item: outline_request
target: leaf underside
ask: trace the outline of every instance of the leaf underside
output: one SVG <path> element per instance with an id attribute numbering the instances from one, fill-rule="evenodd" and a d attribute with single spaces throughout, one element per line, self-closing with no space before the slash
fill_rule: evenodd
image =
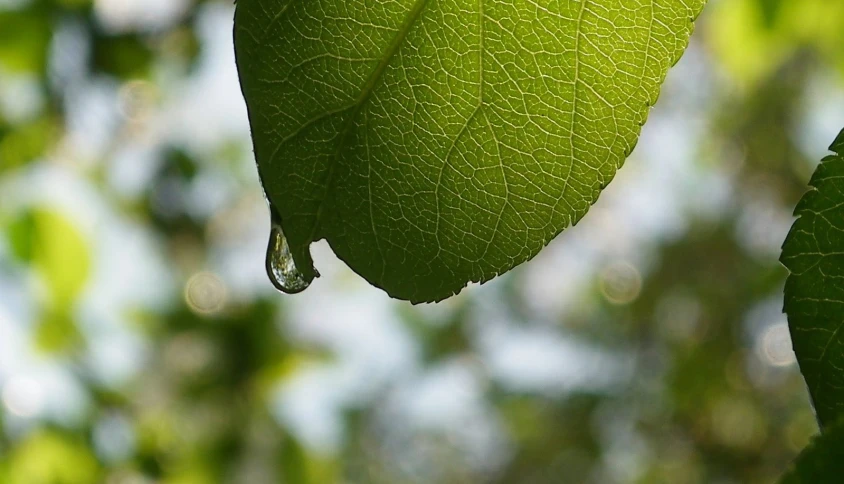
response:
<path id="1" fill-rule="evenodd" d="M 338 256 L 365 279 L 396 297 L 416 302 L 437 301 L 457 293 L 470 282 L 484 282 L 532 258 L 562 230 L 580 220 L 632 150 L 668 69 L 680 58 L 704 0 L 238 0 L 235 22 L 235 45 L 241 84 L 248 108 L 257 163 L 266 194 L 279 216 L 296 265 L 307 279 L 315 276 L 309 245 L 324 237 Z"/>
<path id="2" fill-rule="evenodd" d="M 844 478 L 844 422 L 838 422 L 830 427 L 820 436 L 815 439 L 800 455 L 779 484 L 840 484 Z"/>
<path id="3" fill-rule="evenodd" d="M 824 158 L 810 181 L 811 189 L 798 204 L 794 214 L 798 217 L 784 243 L 781 261 L 790 271 L 785 288 L 785 311 L 788 317 L 793 346 L 815 407 L 819 423 L 824 427 L 844 416 L 844 130 L 830 149 L 837 154 Z"/>

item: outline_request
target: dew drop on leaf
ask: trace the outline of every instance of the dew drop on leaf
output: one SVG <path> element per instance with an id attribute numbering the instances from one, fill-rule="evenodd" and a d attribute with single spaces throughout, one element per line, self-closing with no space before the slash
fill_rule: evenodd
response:
<path id="1" fill-rule="evenodd" d="M 312 280 L 305 277 L 297 268 L 291 253 L 288 242 L 283 233 L 280 219 L 271 205 L 271 228 L 266 257 L 266 270 L 271 281 L 278 290 L 288 294 L 295 294 L 303 291 L 308 288 Z"/>

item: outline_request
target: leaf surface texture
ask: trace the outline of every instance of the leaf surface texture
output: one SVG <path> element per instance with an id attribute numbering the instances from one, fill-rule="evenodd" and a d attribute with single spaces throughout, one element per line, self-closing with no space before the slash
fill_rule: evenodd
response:
<path id="1" fill-rule="evenodd" d="M 837 154 L 826 157 L 818 167 L 810 182 L 812 188 L 798 204 L 794 214 L 798 217 L 785 241 L 781 260 L 791 273 L 786 282 L 785 293 L 785 310 L 788 317 L 793 346 L 815 407 L 820 425 L 825 426 L 844 417 L 844 130 L 829 149 Z"/>
<path id="2" fill-rule="evenodd" d="M 235 20 L 235 42 L 239 73 L 251 123 L 255 153 L 265 192 L 278 214 L 296 266 L 308 280 L 315 275 L 308 245 L 325 237 L 337 255 L 365 279 L 396 297 L 417 302 L 441 300 L 460 291 L 469 282 L 484 282 L 532 258 L 562 230 L 580 220 L 632 150 L 667 71 L 681 56 L 704 0 L 239 0 Z"/>

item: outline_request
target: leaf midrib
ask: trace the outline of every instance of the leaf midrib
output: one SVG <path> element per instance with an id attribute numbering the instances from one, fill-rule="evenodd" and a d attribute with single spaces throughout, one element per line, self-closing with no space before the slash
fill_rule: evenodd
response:
<path id="1" fill-rule="evenodd" d="M 383 58 L 365 83 L 357 100 L 351 107 L 352 111 L 344 127 L 332 159 L 327 171 L 323 185 L 324 192 L 319 202 L 313 225 L 305 245 L 309 244 L 313 241 L 319 226 L 324 207 L 334 179 L 336 165 L 339 163 L 339 156 L 357 120 L 360 111 L 370 98 L 377 84 L 382 78 L 390 62 L 395 56 L 413 26 L 419 18 L 429 0 L 416 0 L 403 23 L 385 52 Z"/>

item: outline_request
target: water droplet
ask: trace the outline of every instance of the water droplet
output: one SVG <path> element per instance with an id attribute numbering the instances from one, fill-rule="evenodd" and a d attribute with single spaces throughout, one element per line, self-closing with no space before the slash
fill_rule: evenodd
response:
<path id="1" fill-rule="evenodd" d="M 278 290 L 288 294 L 295 294 L 303 291 L 312 283 L 297 268 L 289 248 L 288 242 L 283 233 L 278 217 L 272 209 L 272 224 L 266 258 L 266 270 L 271 281 Z"/>

